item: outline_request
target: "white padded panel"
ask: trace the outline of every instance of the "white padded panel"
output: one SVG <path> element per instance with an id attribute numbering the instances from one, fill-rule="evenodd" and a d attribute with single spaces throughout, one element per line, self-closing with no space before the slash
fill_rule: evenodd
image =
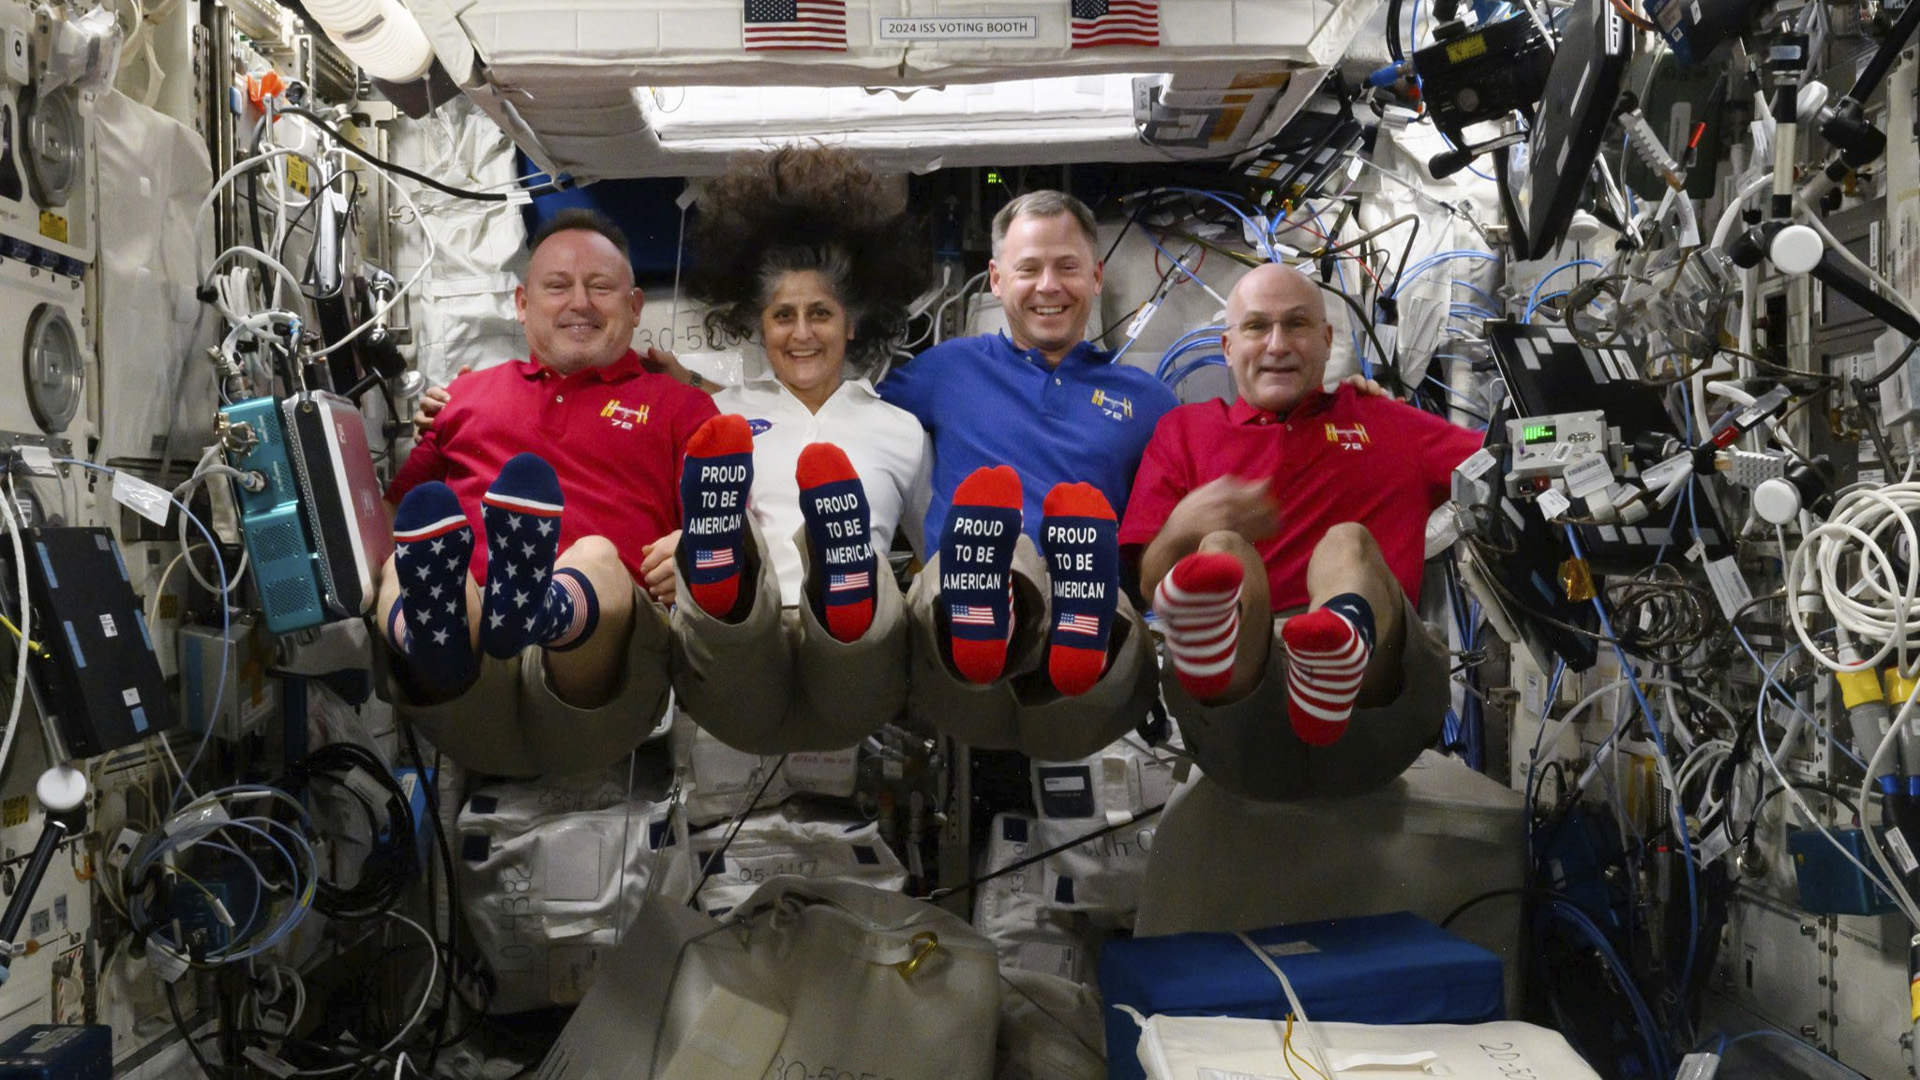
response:
<path id="1" fill-rule="evenodd" d="M 848 0 L 846 52 L 745 52 L 742 4 L 709 0 L 405 0 L 431 24 L 459 23 L 484 64 L 464 88 L 538 164 L 586 177 L 706 174 L 722 167 L 726 155 L 771 143 L 813 138 L 881 152 L 881 167 L 1153 160 L 1232 153 L 1278 130 L 1345 50 L 1378 0 L 1168 0 L 1161 8 L 1161 47 L 1069 48 L 1069 5 L 1052 0 Z M 1214 124 L 1205 146 L 1148 146 L 1136 135 L 1131 74 L 1169 75 L 1177 92 L 1217 95 L 1239 86 L 1238 99 L 1217 101 L 1231 116 Z M 1037 31 L 1032 39 L 888 41 L 876 37 L 879 19 L 1017 16 L 1032 18 Z M 905 100 L 858 88 L 927 88 Z M 637 95 L 635 109 L 610 106 L 623 92 Z M 657 107 L 654 87 L 664 100 L 679 98 L 678 108 Z"/>

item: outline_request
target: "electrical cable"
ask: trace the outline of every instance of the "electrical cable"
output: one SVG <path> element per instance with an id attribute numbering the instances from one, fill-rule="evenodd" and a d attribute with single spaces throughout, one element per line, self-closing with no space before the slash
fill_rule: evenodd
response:
<path id="1" fill-rule="evenodd" d="M 533 195 L 568 189 L 575 186 L 570 179 L 550 180 L 536 187 L 525 189 L 524 193 L 495 193 L 457 188 L 424 174 L 355 149 L 354 153 L 376 168 L 403 176 L 453 197 L 482 202 L 524 202 Z M 325 118 L 304 108 L 287 105 L 275 109 L 276 115 L 297 117 L 312 123 L 344 146 L 357 147 L 355 143 Z"/>
<path id="2" fill-rule="evenodd" d="M 0 515 L 4 515 L 11 543 L 16 574 L 16 595 L 20 608 L 20 626 L 14 630 L 20 641 L 16 646 L 16 668 L 12 699 L 4 732 L 0 739 L 0 776 L 4 775 L 16 734 L 28 686 L 31 622 L 27 560 L 23 536 L 24 525 L 14 509 L 19 503 L 10 471 L 7 476 L 8 496 L 0 507 Z"/>
<path id="3" fill-rule="evenodd" d="M 219 716 L 227 681 L 230 650 L 222 648 L 218 676 L 208 713 L 208 722 L 195 752 L 182 776 L 174 797 L 176 808 L 182 794 L 193 795 L 189 777 L 198 766 L 218 726 L 212 719 Z M 211 531 L 177 498 L 167 492 L 168 499 L 180 513 L 193 522 L 212 550 L 219 580 L 224 583 L 227 577 L 219 547 Z M 230 598 L 224 587 L 220 590 L 221 626 L 223 640 L 231 638 L 231 610 Z M 77 466 L 113 477 L 118 473 L 114 468 L 72 458 L 54 458 L 55 463 Z"/>

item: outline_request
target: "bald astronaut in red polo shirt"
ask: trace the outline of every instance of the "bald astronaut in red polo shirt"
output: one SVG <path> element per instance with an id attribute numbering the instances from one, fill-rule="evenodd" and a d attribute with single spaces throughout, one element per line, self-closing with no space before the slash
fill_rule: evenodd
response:
<path id="1" fill-rule="evenodd" d="M 646 368 L 629 344 L 644 300 L 634 284 L 623 234 L 597 213 L 565 211 L 532 237 L 526 281 L 514 294 L 530 357 L 460 376 L 451 400 L 423 435 L 386 494 L 395 505 L 397 553 L 384 576 L 377 613 L 388 644 L 386 689 L 397 707 L 458 763 L 482 772 L 532 776 L 576 772 L 617 761 L 647 736 L 664 710 L 669 688 L 667 604 L 673 599 L 672 553 L 679 537 L 681 467 L 689 437 L 717 411 L 708 395 Z M 529 631 L 553 589 L 564 590 L 570 618 L 553 622 L 546 638 L 488 644 L 488 634 L 524 619 Z M 431 493 L 442 509 L 409 526 L 407 500 Z M 476 542 L 457 568 L 441 546 L 470 529 Z M 538 480 L 526 489 L 505 489 L 515 469 Z M 529 474 L 525 451 L 540 458 Z M 420 549 L 407 564 L 409 542 Z"/>
<path id="2" fill-rule="evenodd" d="M 1205 774 L 1242 796 L 1271 800 L 1356 792 L 1386 782 L 1404 770 L 1437 733 L 1447 702 L 1448 655 L 1414 613 L 1424 558 L 1424 527 L 1430 512 L 1449 497 L 1451 470 L 1480 446 L 1482 436 L 1399 402 L 1340 386 L 1330 393 L 1321 387 L 1333 335 L 1319 288 L 1288 266 L 1266 265 L 1245 274 L 1230 296 L 1223 344 L 1237 399 L 1184 405 L 1163 418 L 1144 455 L 1118 542 L 1140 561 L 1142 586 L 1169 625 L 1173 660 L 1162 675 L 1169 702 Z M 1281 637 L 1286 614 L 1305 611 L 1319 619 L 1330 604 L 1348 612 L 1365 608 L 1365 647 L 1341 641 L 1338 654 L 1304 661 Z M 1210 561 L 1238 591 L 1187 589 L 1187 609 L 1169 614 L 1162 582 L 1182 564 L 1203 568 Z"/>

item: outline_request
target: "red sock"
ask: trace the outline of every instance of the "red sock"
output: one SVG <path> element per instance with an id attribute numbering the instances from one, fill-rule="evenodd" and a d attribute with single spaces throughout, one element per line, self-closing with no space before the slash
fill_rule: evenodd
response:
<path id="1" fill-rule="evenodd" d="M 1181 559 L 1156 588 L 1153 607 L 1163 622 L 1178 679 L 1189 694 L 1201 702 L 1223 695 L 1231 679 L 1239 631 L 1239 604 L 1244 571 L 1239 559 L 1225 552 L 1198 552 Z"/>
<path id="2" fill-rule="evenodd" d="M 870 516 L 862 483 L 844 451 L 831 443 L 813 443 L 803 448 L 795 468 L 802 513 L 811 553 L 812 579 L 808 588 L 818 590 L 817 608 L 831 636 L 842 642 L 854 642 L 866 634 L 873 618 L 876 558 L 870 543 Z"/>
<path id="3" fill-rule="evenodd" d="M 963 677 L 976 684 L 992 683 L 1002 675 L 1012 627 L 1010 568 L 1015 545 L 1022 529 L 1022 491 L 1018 474 L 1008 465 L 977 469 L 957 486 L 939 543 L 941 597 L 948 610 L 947 631 L 954 663 Z"/>
<path id="4" fill-rule="evenodd" d="M 689 437 L 680 485 L 683 529 L 678 555 L 692 601 L 715 618 L 729 617 L 738 599 L 745 526 L 744 514 L 752 478 L 752 433 L 744 417 L 729 414 L 711 417 Z"/>
<path id="5" fill-rule="evenodd" d="M 1048 668 L 1054 686 L 1065 695 L 1083 695 L 1097 683 L 1107 666 L 1108 646 L 1119 595 L 1119 566 L 1116 516 L 1106 498 L 1090 483 L 1057 484 L 1044 499 L 1041 538 L 1048 565 L 1052 589 L 1052 623 L 1049 637 Z"/>
<path id="6" fill-rule="evenodd" d="M 1289 716 L 1295 735 L 1311 746 L 1330 746 L 1344 734 L 1371 656 L 1374 621 L 1371 606 L 1358 594 L 1348 593 L 1332 598 L 1316 610 L 1285 620 L 1280 631 L 1288 653 Z"/>

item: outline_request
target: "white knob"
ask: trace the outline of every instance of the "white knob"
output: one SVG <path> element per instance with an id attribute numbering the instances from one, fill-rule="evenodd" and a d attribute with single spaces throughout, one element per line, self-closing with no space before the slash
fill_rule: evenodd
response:
<path id="1" fill-rule="evenodd" d="M 88 785 L 84 773 L 65 765 L 56 765 L 41 774 L 36 784 L 36 795 L 42 806 L 49 812 L 63 812 L 73 810 L 84 803 L 88 789 Z"/>
<path id="2" fill-rule="evenodd" d="M 1567 229 L 1566 239 L 1578 244 L 1588 244 L 1598 237 L 1603 227 L 1600 221 L 1592 214 L 1584 210 L 1576 210 Z"/>
<path id="3" fill-rule="evenodd" d="M 1776 233 L 1770 245 L 1769 257 L 1776 267 L 1788 274 L 1806 274 L 1818 265 L 1825 251 L 1825 245 L 1819 234 L 1808 225 L 1787 225 Z"/>
<path id="4" fill-rule="evenodd" d="M 1758 485 L 1753 491 L 1753 509 L 1760 517 L 1771 524 L 1785 525 L 1795 520 L 1801 508 L 1801 499 L 1799 491 L 1792 483 L 1780 478 L 1770 478 Z"/>
<path id="5" fill-rule="evenodd" d="M 1829 89 L 1825 84 L 1811 80 L 1798 91 L 1796 104 L 1797 120 L 1801 123 L 1809 123 L 1816 120 L 1829 99 L 1830 93 Z"/>

